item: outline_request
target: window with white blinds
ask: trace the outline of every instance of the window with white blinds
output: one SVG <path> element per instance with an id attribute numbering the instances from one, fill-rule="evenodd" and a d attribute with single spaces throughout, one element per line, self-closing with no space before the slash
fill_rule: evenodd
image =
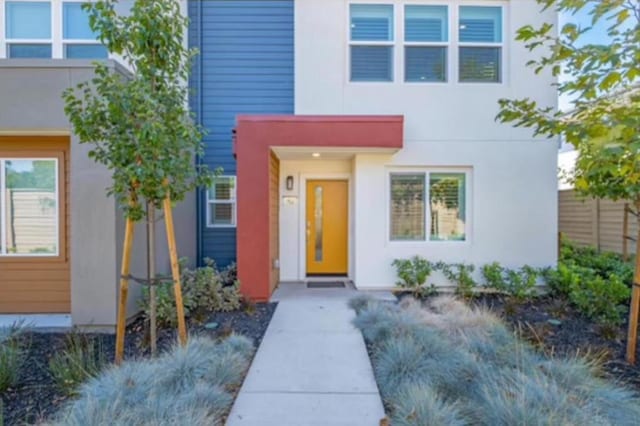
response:
<path id="1" fill-rule="evenodd" d="M 499 83 L 503 82 L 504 32 L 504 9 L 507 3 L 496 0 L 489 2 L 462 0 L 433 0 L 421 4 L 415 1 L 389 0 L 389 4 L 357 2 L 349 4 L 349 70 L 351 82 L 394 82 L 396 74 L 404 76 L 403 81 L 409 83 L 446 83 L 450 81 L 465 83 Z M 394 50 L 399 43 L 398 52 Z M 393 33 L 397 33 L 397 42 Z"/>
<path id="2" fill-rule="evenodd" d="M 468 173 L 464 171 L 458 172 L 419 171 L 413 172 L 390 173 L 390 219 L 389 224 L 391 241 L 426 241 L 428 236 L 428 241 L 466 241 L 468 232 L 467 189 Z"/>
<path id="3" fill-rule="evenodd" d="M 425 240 L 425 173 L 409 174 L 403 174 L 391 174 L 390 183 L 391 192 L 390 196 L 391 214 L 390 239 L 396 241 Z"/>
<path id="4" fill-rule="evenodd" d="M 236 176 L 220 176 L 215 178 L 213 184 L 207 192 L 207 227 L 236 227 Z"/>
<path id="5" fill-rule="evenodd" d="M 406 5 L 405 10 L 404 30 L 405 52 L 405 82 L 445 82 L 447 78 L 448 36 L 448 6 L 422 5 Z"/>
<path id="6" fill-rule="evenodd" d="M 459 12 L 459 81 L 464 82 L 501 82 L 503 30 L 502 25 L 502 8 L 498 6 L 461 6 Z"/>
<path id="7" fill-rule="evenodd" d="M 394 30 L 394 5 L 372 4 L 351 4 L 350 9 L 350 55 L 351 65 L 350 80 L 356 82 L 393 81 L 393 52 Z"/>

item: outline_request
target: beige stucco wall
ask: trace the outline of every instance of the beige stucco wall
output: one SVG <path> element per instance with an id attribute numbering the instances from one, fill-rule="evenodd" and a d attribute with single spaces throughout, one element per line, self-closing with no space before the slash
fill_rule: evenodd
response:
<path id="1" fill-rule="evenodd" d="M 114 199 L 106 196 L 105 189 L 110 183 L 110 174 L 107 169 L 93 162 L 87 155 L 90 146 L 79 144 L 76 136 L 71 134 L 70 127 L 65 115 L 61 95 L 64 90 L 92 77 L 93 67 L 90 61 L 69 60 L 0 60 L 0 134 L 69 134 L 71 138 L 71 186 L 70 191 L 71 227 L 71 312 L 73 325 L 111 329 L 115 323 L 117 300 L 117 287 L 124 230 L 124 221 Z M 195 195 L 190 194 L 185 201 L 174 208 L 175 223 L 179 255 L 194 259 L 196 254 L 196 210 Z M 139 225 L 136 231 L 136 241 L 133 253 L 132 270 L 135 275 L 143 275 L 146 270 L 145 242 L 146 236 L 144 225 Z M 157 248 L 158 271 L 169 272 L 168 252 L 163 222 L 159 222 Z M 140 292 L 139 285 L 132 284 L 128 313 L 130 317 L 138 311 L 136 300 Z M 128 72 L 116 63 L 110 62 L 114 71 L 126 76 Z"/>

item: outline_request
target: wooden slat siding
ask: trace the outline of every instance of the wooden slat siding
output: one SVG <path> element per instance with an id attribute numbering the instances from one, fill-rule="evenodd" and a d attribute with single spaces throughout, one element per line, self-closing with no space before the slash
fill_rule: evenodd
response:
<path id="1" fill-rule="evenodd" d="M 236 164 L 232 150 L 232 133 L 237 114 L 294 114 L 294 0 L 221 0 L 197 1 L 193 0 L 188 2 L 191 22 L 189 34 L 191 46 L 199 48 L 201 54 L 196 63 L 191 81 L 193 90 L 191 104 L 198 120 L 206 129 L 204 162 L 212 169 L 222 167 L 225 175 L 236 175 Z M 236 260 L 236 228 L 206 228 L 206 196 L 201 193 L 202 208 L 198 216 L 202 226 L 202 244 L 201 257 L 213 258 L 221 267 Z"/>
<path id="2" fill-rule="evenodd" d="M 269 214 L 270 220 L 270 257 L 272 264 L 270 282 L 272 292 L 278 284 L 280 277 L 280 269 L 275 267 L 275 262 L 279 257 L 279 204 L 280 200 L 279 185 L 279 177 L 280 173 L 279 160 L 275 154 L 271 151 L 270 158 L 270 183 L 269 187 L 270 195 L 270 210 Z"/>
<path id="3" fill-rule="evenodd" d="M 70 240 L 69 236 L 70 230 L 69 182 L 70 174 L 69 138 L 60 136 L 0 136 L 0 157 L 40 157 L 57 156 L 61 158 L 59 171 L 61 211 L 60 222 L 60 257 L 0 257 L 0 313 L 70 313 Z"/>
<path id="4" fill-rule="evenodd" d="M 559 229 L 566 238 L 580 245 L 596 246 L 599 250 L 623 253 L 623 229 L 624 201 L 615 202 L 610 200 L 583 200 L 577 197 L 573 190 L 559 191 Z M 632 214 L 629 219 L 629 234 L 634 237 L 637 231 L 637 222 Z M 635 253 L 635 242 L 629 241 L 629 253 Z"/>

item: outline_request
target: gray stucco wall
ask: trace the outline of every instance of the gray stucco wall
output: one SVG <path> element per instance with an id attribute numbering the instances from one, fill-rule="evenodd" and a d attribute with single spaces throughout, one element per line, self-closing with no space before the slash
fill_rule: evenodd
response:
<path id="1" fill-rule="evenodd" d="M 124 226 L 122 215 L 113 198 L 105 196 L 105 189 L 111 183 L 109 171 L 87 157 L 89 146 L 79 144 L 77 138 L 71 132 L 69 123 L 65 115 L 61 95 L 63 90 L 93 77 L 93 67 L 90 61 L 66 60 L 0 60 L 0 134 L 67 134 L 71 136 L 70 157 L 70 182 L 71 312 L 74 325 L 112 330 L 115 324 Z M 184 202 L 175 207 L 174 216 L 179 255 L 195 259 L 196 253 L 196 209 L 195 196 L 191 193 Z M 146 257 L 145 253 L 146 235 L 144 223 L 136 227 L 135 243 L 132 261 L 132 274 L 144 276 L 146 269 Z M 157 225 L 157 260 L 159 272 L 170 272 L 164 222 L 160 221 Z M 128 309 L 129 317 L 138 312 L 136 300 L 140 293 L 139 285 L 131 283 Z M 126 70 L 115 62 L 110 62 L 114 71 L 126 76 Z"/>

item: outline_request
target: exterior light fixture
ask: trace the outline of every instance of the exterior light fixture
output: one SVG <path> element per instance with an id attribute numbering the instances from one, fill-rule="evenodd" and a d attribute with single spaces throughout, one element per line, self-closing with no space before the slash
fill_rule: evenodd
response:
<path id="1" fill-rule="evenodd" d="M 294 180 L 293 176 L 290 175 L 286 177 L 286 190 L 290 191 L 293 190 L 294 184 Z"/>
<path id="2" fill-rule="evenodd" d="M 320 156 L 320 153 L 314 152 L 316 153 L 312 153 L 312 157 L 317 158 L 321 157 Z"/>

